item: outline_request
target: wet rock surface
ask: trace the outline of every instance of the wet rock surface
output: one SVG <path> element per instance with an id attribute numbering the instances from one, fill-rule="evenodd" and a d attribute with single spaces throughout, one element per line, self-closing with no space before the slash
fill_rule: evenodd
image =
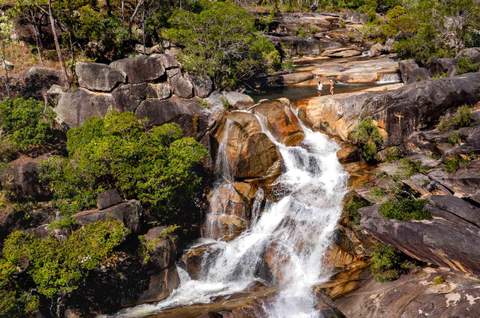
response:
<path id="1" fill-rule="evenodd" d="M 251 113 L 237 112 L 232 112 L 226 116 L 222 133 L 217 137 L 219 141 L 226 137 L 225 149 L 224 149 L 226 161 L 229 170 L 234 177 L 240 180 L 244 179 L 263 178 L 268 176 L 274 165 L 280 158 L 279 154 L 274 144 L 262 130 L 260 124 L 255 116 Z"/>

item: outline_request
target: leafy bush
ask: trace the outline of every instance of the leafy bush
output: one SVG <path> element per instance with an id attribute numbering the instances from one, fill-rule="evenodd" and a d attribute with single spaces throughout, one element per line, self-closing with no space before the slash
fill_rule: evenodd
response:
<path id="1" fill-rule="evenodd" d="M 455 0 L 446 2 L 439 0 L 417 0 L 413 1 L 400 1 L 387 12 L 384 21 L 377 19 L 368 28 L 372 30 L 369 35 L 379 36 L 384 40 L 388 38 L 398 39 L 393 48 L 402 58 L 415 58 L 418 62 L 425 64 L 434 57 L 446 57 L 453 56 L 463 47 L 472 45 L 480 24 L 480 9 L 474 0 Z M 463 21 L 460 23 L 452 23 L 452 21 Z"/>
<path id="2" fill-rule="evenodd" d="M 23 312 L 28 312 L 35 309 L 35 296 L 30 295 L 28 291 L 22 290 L 22 286 L 12 284 L 12 278 L 15 282 L 14 275 L 21 270 L 28 275 L 35 287 L 35 291 L 51 300 L 58 296 L 68 294 L 78 288 L 90 270 L 97 268 L 126 238 L 128 231 L 119 221 L 103 221 L 87 225 L 75 231 L 66 240 L 60 240 L 54 237 L 39 238 L 27 232 L 18 231 L 11 233 L 5 241 L 3 249 L 3 257 L 0 261 L 1 276 L 0 281 L 7 289 L 8 297 L 15 295 L 21 295 L 27 299 L 20 302 L 24 304 Z M 4 300 L 5 304 L 0 305 L 6 307 L 0 309 L 12 312 L 12 307 L 18 307 L 18 303 L 12 303 L 12 300 Z"/>
<path id="3" fill-rule="evenodd" d="M 471 106 L 467 105 L 462 105 L 464 106 L 459 107 L 453 116 L 447 115 L 441 118 L 437 127 L 439 131 L 446 131 L 450 129 L 458 129 L 463 127 L 467 127 L 471 125 L 473 121 L 473 115 Z"/>
<path id="4" fill-rule="evenodd" d="M 438 275 L 434 277 L 433 280 L 433 284 L 435 285 L 439 285 L 444 283 L 445 281 L 445 279 L 440 275 Z"/>
<path id="5" fill-rule="evenodd" d="M 456 145 L 461 143 L 462 141 L 462 139 L 459 133 L 460 132 L 455 131 L 451 133 L 450 133 L 448 137 L 448 142 L 452 145 Z"/>
<path id="6" fill-rule="evenodd" d="M 412 262 L 408 261 L 406 257 L 395 249 L 395 248 L 389 245 L 379 244 L 375 248 L 371 256 L 371 263 L 370 268 L 373 275 L 376 280 L 382 282 L 395 280 L 399 278 L 401 274 L 405 272 L 413 266 L 415 265 Z"/>
<path id="7" fill-rule="evenodd" d="M 467 166 L 470 161 L 471 160 L 469 156 L 461 155 L 455 155 L 453 156 L 447 157 L 443 162 L 445 166 L 445 170 L 449 173 L 453 173 L 457 171 L 459 169 L 463 167 Z"/>
<path id="8" fill-rule="evenodd" d="M 344 210 L 348 220 L 350 222 L 354 225 L 359 225 L 361 216 L 358 210 L 369 205 L 369 202 L 355 195 L 353 196 L 347 200 L 344 206 Z"/>
<path id="9" fill-rule="evenodd" d="M 172 27 L 165 32 L 165 36 L 172 41 L 184 47 L 179 58 L 182 62 L 185 69 L 193 73 L 210 76 L 214 81 L 217 88 L 231 88 L 261 72 L 280 67 L 280 56 L 271 41 L 256 31 L 254 18 L 244 9 L 230 2 L 204 2 L 200 2 L 202 8 L 199 13 L 182 10 L 176 10 L 169 22 Z"/>
<path id="10" fill-rule="evenodd" d="M 398 160 L 402 157 L 402 152 L 399 147 L 393 146 L 385 149 L 385 160 L 388 162 L 390 162 Z"/>
<path id="11" fill-rule="evenodd" d="M 0 127 L 2 131 L 2 156 L 10 157 L 17 147 L 22 152 L 27 152 L 43 146 L 54 141 L 55 137 L 55 132 L 53 128 L 54 122 L 54 117 L 53 112 L 49 108 L 45 108 L 43 104 L 33 99 L 14 98 L 16 99 L 6 99 L 0 103 Z"/>
<path id="12" fill-rule="evenodd" d="M 396 198 L 386 202 L 381 205 L 379 209 L 379 213 L 385 217 L 390 219 L 394 219 L 402 221 L 416 220 L 431 219 L 431 213 L 425 209 L 425 205 L 426 201 L 417 199 L 407 198 Z"/>
<path id="13" fill-rule="evenodd" d="M 167 124 L 145 131 L 142 121 L 138 120 L 133 113 L 121 113 L 111 112 L 103 119 L 93 118 L 87 121 L 80 127 L 69 130 L 67 137 L 68 158 L 51 157 L 42 164 L 40 177 L 50 188 L 58 204 L 66 214 L 72 213 L 95 205 L 95 199 L 99 192 L 112 188 L 118 189 L 124 198 L 140 200 L 144 207 L 163 221 L 175 216 L 183 205 L 193 201 L 193 197 L 201 183 L 201 178 L 194 170 L 207 154 L 206 149 L 192 138 L 182 137 L 182 129 L 177 124 Z"/>
<path id="14" fill-rule="evenodd" d="M 478 72 L 480 68 L 480 63 L 476 63 L 472 62 L 470 58 L 466 57 L 460 57 L 457 61 L 456 69 L 458 74 L 470 73 L 471 72 Z"/>
<path id="15" fill-rule="evenodd" d="M 374 122 L 370 117 L 361 121 L 352 133 L 352 138 L 355 143 L 360 147 L 360 152 L 365 161 L 372 162 L 376 160 L 376 155 L 379 149 L 383 144 L 383 138 L 380 133 L 378 128 Z"/>
<path id="16" fill-rule="evenodd" d="M 414 160 L 406 158 L 404 158 L 400 160 L 400 165 L 403 170 L 402 172 L 403 176 L 408 177 L 410 177 L 414 175 L 419 173 L 423 173 L 427 172 L 427 168 L 425 168 L 419 160 Z"/>

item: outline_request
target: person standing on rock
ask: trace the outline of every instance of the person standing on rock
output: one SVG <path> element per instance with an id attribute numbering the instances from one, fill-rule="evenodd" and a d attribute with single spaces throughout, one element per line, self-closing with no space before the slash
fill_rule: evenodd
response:
<path id="1" fill-rule="evenodd" d="M 330 94 L 333 95 L 334 95 L 334 87 L 335 83 L 334 80 L 330 79 L 329 81 L 330 87 Z"/>
<path id="2" fill-rule="evenodd" d="M 324 78 L 319 76 L 320 75 L 316 75 L 317 85 L 317 90 L 320 96 L 321 95 L 322 95 L 324 83 Z"/>

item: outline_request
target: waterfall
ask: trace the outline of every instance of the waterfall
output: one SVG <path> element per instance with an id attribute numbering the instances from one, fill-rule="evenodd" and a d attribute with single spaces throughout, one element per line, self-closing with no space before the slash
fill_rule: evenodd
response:
<path id="1" fill-rule="evenodd" d="M 385 74 L 380 74 L 379 79 L 376 83 L 376 84 L 380 85 L 385 84 L 389 84 L 400 83 L 401 81 L 400 75 L 397 73 L 383 73 Z"/>
<path id="2" fill-rule="evenodd" d="M 274 259 L 273 270 L 276 278 L 274 283 L 278 288 L 278 292 L 274 299 L 263 304 L 265 313 L 271 318 L 287 318 L 318 317 L 319 313 L 315 310 L 316 298 L 312 291 L 313 286 L 328 279 L 330 272 L 323 264 L 323 258 L 331 241 L 332 235 L 341 213 L 342 200 L 346 190 L 346 175 L 336 157 L 337 145 L 322 134 L 303 126 L 305 137 L 300 146 L 286 146 L 274 139 L 262 117 L 257 115 L 263 131 L 276 145 L 283 159 L 284 171 L 276 182 L 280 198 L 276 201 L 262 204 L 264 195 L 263 190 L 258 190 L 254 201 L 250 227 L 237 237 L 229 242 L 204 239 L 200 244 L 207 242 L 219 250 L 212 259 L 205 261 L 203 271 L 198 280 L 191 280 L 185 271 L 179 269 L 181 281 L 179 288 L 167 299 L 159 303 L 142 305 L 119 312 L 115 317 L 139 317 L 154 313 L 170 307 L 198 303 L 209 303 L 213 297 L 232 294 L 243 290 L 257 280 L 258 268 L 264 264 L 264 255 L 267 250 Z M 228 173 L 227 164 L 224 154 L 224 145 L 220 145 L 219 155 L 217 159 L 217 170 Z M 230 175 L 219 178 L 230 180 Z"/>

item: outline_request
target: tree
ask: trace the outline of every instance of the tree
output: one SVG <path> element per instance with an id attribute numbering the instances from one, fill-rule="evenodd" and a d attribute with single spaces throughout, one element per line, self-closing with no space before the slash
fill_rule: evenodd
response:
<path id="1" fill-rule="evenodd" d="M 9 74 L 9 67 L 6 60 L 6 44 L 10 42 L 10 36 L 12 31 L 12 27 L 11 23 L 6 16 L 0 14 L 0 60 L 2 67 L 5 71 L 5 88 L 7 93 L 7 97 L 10 97 Z"/>
<path id="2" fill-rule="evenodd" d="M 453 56 L 466 46 L 478 45 L 480 25 L 480 7 L 472 0 L 454 0 L 450 1 L 442 0 L 403 0 L 401 3 L 388 11 L 384 22 L 380 22 L 379 28 L 384 38 L 397 38 L 394 49 L 401 57 L 408 58 L 412 57 L 422 64 L 428 63 L 432 57 L 446 57 Z"/>
<path id="3" fill-rule="evenodd" d="M 47 160 L 43 166 L 41 177 L 49 186 L 58 202 L 63 204 L 63 213 L 72 213 L 95 205 L 95 198 L 98 193 L 111 188 L 117 188 L 125 198 L 140 200 L 146 210 L 157 220 L 163 223 L 178 223 L 176 218 L 183 212 L 182 207 L 188 205 L 192 206 L 195 194 L 199 189 L 201 178 L 195 169 L 207 154 L 206 149 L 192 138 L 182 136 L 182 131 L 178 125 L 166 124 L 146 131 L 142 122 L 131 113 L 113 113 L 106 114 L 105 119 L 93 118 L 84 123 L 81 127 L 69 130 L 67 144 L 69 158 L 54 157 Z"/>
<path id="4" fill-rule="evenodd" d="M 172 27 L 164 33 L 167 38 L 183 47 L 180 57 L 184 67 L 189 71 L 197 74 L 211 76 L 218 88 L 231 88 L 252 78 L 255 74 L 280 67 L 280 56 L 271 41 L 256 31 L 253 17 L 245 10 L 229 2 L 201 2 L 201 8 L 199 13 L 178 9 L 169 20 Z"/>

